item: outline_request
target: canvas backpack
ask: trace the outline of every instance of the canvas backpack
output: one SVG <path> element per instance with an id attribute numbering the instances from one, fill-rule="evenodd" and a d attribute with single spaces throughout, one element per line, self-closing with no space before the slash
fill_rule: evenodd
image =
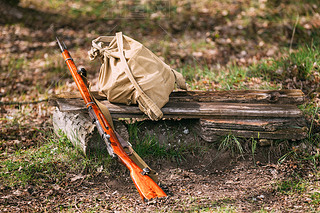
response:
<path id="1" fill-rule="evenodd" d="M 174 90 L 175 84 L 182 89 L 186 89 L 186 84 L 182 74 L 172 69 L 148 49 L 137 41 L 119 32 L 114 36 L 101 36 L 92 41 L 92 47 L 89 53 L 90 61 L 100 57 L 102 63 L 99 75 L 99 90 L 100 94 L 105 95 L 111 103 L 138 104 L 140 110 L 146 114 L 151 120 L 159 120 L 163 115 L 161 108 L 168 102 L 170 93 Z"/>

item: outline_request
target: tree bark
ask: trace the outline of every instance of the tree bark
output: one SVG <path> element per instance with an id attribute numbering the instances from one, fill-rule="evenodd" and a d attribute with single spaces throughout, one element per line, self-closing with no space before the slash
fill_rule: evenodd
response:
<path id="1" fill-rule="evenodd" d="M 60 111 L 57 107 L 53 114 L 53 122 L 54 130 L 57 135 L 65 134 L 75 147 L 79 148 L 82 152 L 86 154 L 95 153 L 99 151 L 107 152 L 106 146 L 104 142 L 101 138 L 95 125 L 91 121 L 89 114 L 85 111 L 79 110 L 81 111 L 70 111 L 66 112 Z M 120 122 L 116 120 L 112 120 L 117 131 L 125 141 L 128 141 L 129 135 L 126 127 Z"/>

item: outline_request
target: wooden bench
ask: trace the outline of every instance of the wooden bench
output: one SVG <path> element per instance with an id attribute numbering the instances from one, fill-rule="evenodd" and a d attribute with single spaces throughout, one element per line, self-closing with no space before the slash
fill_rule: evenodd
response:
<path id="1" fill-rule="evenodd" d="M 163 119 L 194 119 L 196 131 L 200 137 L 209 142 L 213 142 L 223 135 L 231 134 L 238 136 L 247 138 L 270 139 L 286 139 L 299 140 L 307 137 L 307 126 L 303 114 L 296 105 L 304 103 L 304 95 L 301 90 L 251 90 L 231 91 L 217 91 L 213 92 L 203 91 L 179 91 L 171 93 L 169 102 L 162 109 L 164 115 Z M 55 130 L 61 129 L 74 143 L 79 145 L 86 153 L 91 149 L 101 146 L 97 141 L 99 136 L 90 120 L 83 101 L 78 93 L 56 95 L 51 99 L 51 103 L 57 107 L 53 117 L 54 126 Z M 147 118 L 139 109 L 137 106 L 129 106 L 121 104 L 112 104 L 103 97 L 99 96 L 97 92 L 92 92 L 100 101 L 107 106 L 114 120 L 121 118 Z M 118 132 L 122 132 L 123 137 L 128 137 L 124 125 L 116 121 Z"/>

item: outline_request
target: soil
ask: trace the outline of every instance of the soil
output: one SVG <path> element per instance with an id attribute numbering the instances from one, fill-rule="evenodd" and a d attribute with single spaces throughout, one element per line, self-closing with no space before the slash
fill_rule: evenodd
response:
<path id="1" fill-rule="evenodd" d="M 134 186 L 126 169 L 120 165 L 115 165 L 114 173 L 109 176 L 101 175 L 91 178 L 84 176 L 73 177 L 63 186 L 48 183 L 41 186 L 28 186 L 15 189 L 7 188 L 2 188 L 0 192 L 0 205 L 3 212 L 41 212 L 45 211 L 52 212 L 65 211 L 86 212 L 90 210 L 97 212 L 117 212 L 132 211 L 136 212 L 173 211 L 208 211 L 229 210 L 239 212 L 251 212 L 263 209 L 267 211 L 282 212 L 286 211 L 303 212 L 309 210 L 309 205 L 304 205 L 311 201 L 305 196 L 291 196 L 279 193 L 274 185 L 288 176 L 289 167 L 280 166 L 268 161 L 263 155 L 268 148 L 260 148 L 255 166 L 250 156 L 232 157 L 229 152 L 219 152 L 213 148 L 198 156 L 189 155 L 180 165 L 175 162 L 164 160 L 153 162 L 152 167 L 159 172 L 160 184 L 169 197 L 143 202 Z"/>

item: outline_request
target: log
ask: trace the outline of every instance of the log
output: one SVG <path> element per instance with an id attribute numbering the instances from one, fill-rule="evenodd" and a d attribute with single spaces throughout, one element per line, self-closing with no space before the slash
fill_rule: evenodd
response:
<path id="1" fill-rule="evenodd" d="M 66 135 L 73 145 L 81 150 L 84 154 L 88 155 L 92 153 L 103 152 L 107 153 L 106 145 L 99 135 L 96 125 L 91 122 L 91 119 L 88 113 L 83 111 L 75 111 L 63 112 L 56 108 L 53 114 L 53 124 L 55 133 L 60 136 L 62 135 Z M 124 140 L 128 141 L 129 137 L 128 131 L 124 125 L 120 122 L 116 120 L 113 120 L 114 125 L 118 132 Z"/>
<path id="2" fill-rule="evenodd" d="M 95 126 L 92 122 L 88 122 L 89 116 L 87 113 L 79 112 L 75 111 L 67 112 L 63 112 L 58 109 L 56 109 L 53 114 L 53 123 L 55 134 L 60 135 L 65 134 L 69 140 L 73 143 L 74 146 L 81 149 L 84 153 L 88 154 L 92 150 L 96 150 L 100 147 L 105 148 L 99 136 L 96 131 Z M 92 144 L 91 141 L 96 141 Z"/>
<path id="3" fill-rule="evenodd" d="M 263 139 L 284 139 L 299 140 L 307 137 L 307 133 L 308 129 L 302 113 L 296 105 L 303 103 L 304 96 L 301 90 L 247 90 L 245 91 L 219 91 L 215 92 L 201 91 L 179 91 L 171 93 L 169 102 L 162 109 L 165 119 L 193 119 L 195 131 L 206 141 L 211 142 L 215 142 L 222 136 L 230 134 L 241 137 Z M 55 129 L 62 129 L 73 142 L 82 148 L 85 153 L 102 146 L 99 136 L 90 120 L 85 107 L 78 93 L 56 95 L 49 102 L 57 107 L 53 117 L 54 121 Z M 108 102 L 105 97 L 99 95 L 97 91 L 92 93 L 105 105 L 106 105 L 115 121 L 119 118 L 140 118 L 147 119 L 146 115 L 141 112 L 138 107 L 133 105 L 129 106 L 121 104 L 115 104 Z M 123 124 L 121 132 L 127 133 Z M 73 137 L 76 134 L 78 138 Z"/>

